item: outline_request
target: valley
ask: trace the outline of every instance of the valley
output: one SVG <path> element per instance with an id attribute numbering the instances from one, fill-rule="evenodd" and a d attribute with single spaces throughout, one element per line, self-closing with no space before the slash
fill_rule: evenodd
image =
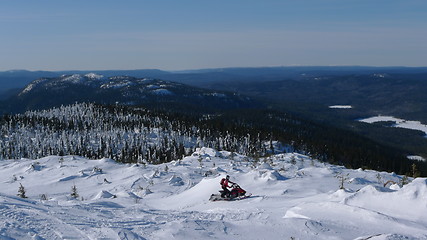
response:
<path id="1" fill-rule="evenodd" d="M 360 68 L 296 67 L 294 68 L 269 68 L 213 69 L 179 72 L 170 72 L 154 70 L 80 72 L 53 77 L 40 78 L 31 82 L 12 97 L 0 102 L 0 109 L 5 113 L 21 113 L 27 110 L 40 110 L 82 102 L 92 102 L 105 105 L 121 105 L 131 107 L 140 107 L 156 112 L 163 112 L 175 117 L 193 121 L 207 118 L 212 120 L 212 124 L 230 125 L 229 130 L 236 122 L 240 127 L 253 126 L 264 135 L 275 136 L 276 140 L 280 140 L 305 153 L 310 151 L 313 156 L 329 162 L 343 164 L 351 168 L 360 167 L 393 171 L 403 174 L 409 171 L 411 163 L 406 162 L 395 164 L 408 156 L 427 157 L 427 139 L 418 131 L 385 127 L 380 124 L 367 124 L 355 120 L 381 114 L 394 113 L 409 120 L 416 116 L 422 117 L 425 101 L 424 96 L 424 68 Z M 365 159 L 366 156 L 375 156 L 381 162 L 388 158 L 389 163 L 379 165 Z M 136 77 L 113 75 L 115 73 L 148 74 L 148 77 Z M 417 163 L 424 175 L 423 163 Z M 166 80 L 150 78 L 154 76 L 160 76 Z M 387 73 L 377 74 L 378 70 Z M 405 83 L 408 87 L 403 89 Z M 411 111 L 411 115 L 405 114 Z"/>

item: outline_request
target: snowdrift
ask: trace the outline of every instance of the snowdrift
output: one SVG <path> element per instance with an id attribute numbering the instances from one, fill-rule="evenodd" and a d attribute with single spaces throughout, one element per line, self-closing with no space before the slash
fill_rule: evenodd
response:
<path id="1" fill-rule="evenodd" d="M 419 178 L 406 185 L 402 188 L 394 191 L 378 190 L 379 189 L 369 185 L 361 189 L 361 190 L 346 198 L 344 202 L 349 205 L 380 212 L 390 216 L 426 224 L 427 226 L 427 219 L 424 217 L 427 212 L 427 178 Z"/>
<path id="2" fill-rule="evenodd" d="M 220 190 L 220 186 L 219 184 L 221 177 L 206 179 L 202 179 L 199 183 L 187 190 L 183 192 L 166 198 L 160 199 L 155 200 L 155 203 L 151 203 L 152 205 L 156 205 L 157 208 L 164 210 L 172 209 L 176 210 L 177 209 L 184 209 L 196 206 L 201 204 L 205 204 L 209 202 L 209 196 L 213 193 L 218 193 L 218 190 Z"/>

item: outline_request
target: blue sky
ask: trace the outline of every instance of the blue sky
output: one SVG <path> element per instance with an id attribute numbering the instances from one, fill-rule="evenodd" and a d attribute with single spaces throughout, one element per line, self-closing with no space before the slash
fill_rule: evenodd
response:
<path id="1" fill-rule="evenodd" d="M 116 1 L 106 0 L 75 0 L 71 1 L 43 0 L 32 1 L 15 0 L 0 2 L 0 70 L 20 69 L 39 70 L 74 70 L 137 69 L 156 68 L 166 70 L 178 70 L 204 68 L 311 65 L 427 66 L 427 0 L 265 0 L 261 1 L 245 0 L 210 1 L 196 0 L 159 0 L 155 1 L 135 0 Z"/>

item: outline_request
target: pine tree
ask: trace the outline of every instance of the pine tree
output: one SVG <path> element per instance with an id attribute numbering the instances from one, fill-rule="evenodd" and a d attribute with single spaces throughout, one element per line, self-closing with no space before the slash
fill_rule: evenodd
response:
<path id="1" fill-rule="evenodd" d="M 43 201 L 47 201 L 48 199 L 47 195 L 45 194 L 41 194 L 40 196 L 40 200 Z"/>
<path id="2" fill-rule="evenodd" d="M 409 183 L 409 179 L 408 176 L 404 175 L 400 180 L 399 183 L 400 187 L 402 187 L 407 184 Z"/>
<path id="3" fill-rule="evenodd" d="M 75 199 L 78 199 L 79 195 L 77 191 L 77 188 L 74 184 L 71 189 L 71 197 Z"/>
<path id="4" fill-rule="evenodd" d="M 292 155 L 290 161 L 292 165 L 295 165 L 296 164 L 296 160 L 294 155 Z"/>
<path id="5" fill-rule="evenodd" d="M 22 198 L 27 198 L 26 193 L 26 191 L 23 185 L 20 183 L 20 187 L 19 187 L 17 196 L 21 197 Z"/>
<path id="6" fill-rule="evenodd" d="M 411 166 L 411 173 L 413 178 L 416 178 L 420 176 L 420 172 L 418 171 L 417 166 L 414 162 Z"/>
<path id="7" fill-rule="evenodd" d="M 342 173 L 338 174 L 334 177 L 338 178 L 340 186 L 338 187 L 343 190 L 345 189 L 344 184 L 347 179 L 348 181 L 348 178 L 349 174 L 345 174 L 345 175 Z"/>
<path id="8" fill-rule="evenodd" d="M 62 156 L 59 160 L 60 166 L 62 167 L 64 162 L 64 158 Z"/>

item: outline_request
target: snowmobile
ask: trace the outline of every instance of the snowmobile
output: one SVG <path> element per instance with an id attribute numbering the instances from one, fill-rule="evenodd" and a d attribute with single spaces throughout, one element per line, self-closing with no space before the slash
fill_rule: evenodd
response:
<path id="1" fill-rule="evenodd" d="M 232 185 L 232 190 L 223 197 L 222 196 L 223 192 L 224 194 L 224 190 L 219 190 L 220 194 L 213 194 L 211 195 L 209 200 L 212 201 L 218 201 L 222 200 L 226 201 L 239 200 L 250 197 L 252 195 L 250 194 L 246 195 L 246 191 L 239 186 L 238 184 L 234 183 Z"/>

